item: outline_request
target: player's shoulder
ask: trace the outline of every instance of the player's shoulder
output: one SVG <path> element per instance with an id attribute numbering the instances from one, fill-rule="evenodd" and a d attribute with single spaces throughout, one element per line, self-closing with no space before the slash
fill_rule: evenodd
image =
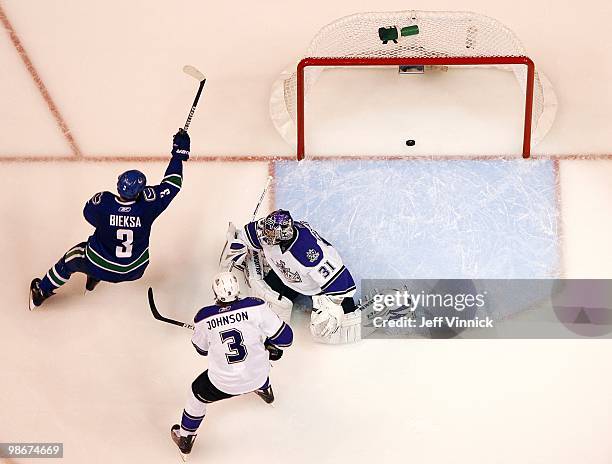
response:
<path id="1" fill-rule="evenodd" d="M 160 196 L 160 186 L 146 186 L 138 197 L 137 203 L 141 204 L 145 204 L 155 202 Z"/>
<path id="2" fill-rule="evenodd" d="M 232 311 L 254 308 L 259 306 L 266 305 L 265 301 L 259 298 L 253 297 L 245 297 L 227 306 L 213 305 L 204 307 L 199 310 L 194 318 L 194 323 L 198 323 L 208 318 L 224 313 Z"/>
<path id="3" fill-rule="evenodd" d="M 259 306 L 266 305 L 265 301 L 259 298 L 255 297 L 245 297 L 232 304 L 231 305 L 232 310 L 244 309 L 257 307 Z"/>
<path id="4" fill-rule="evenodd" d="M 301 264 L 306 267 L 312 267 L 318 264 L 323 258 L 324 253 L 319 242 L 319 237 L 311 228 L 307 223 L 297 221 L 293 223 L 296 230 L 296 235 L 294 243 L 290 246 L 290 251 L 294 258 Z"/>
<path id="5" fill-rule="evenodd" d="M 101 191 L 103 192 L 98 192 L 93 195 L 87 202 L 95 206 L 109 203 L 107 202 L 112 201 L 115 196 L 114 194 L 108 191 Z"/>
<path id="6" fill-rule="evenodd" d="M 220 307 L 217 305 L 209 305 L 211 306 L 206 306 L 200 309 L 196 314 L 194 318 L 194 323 L 198 323 L 208 318 L 219 314 Z"/>

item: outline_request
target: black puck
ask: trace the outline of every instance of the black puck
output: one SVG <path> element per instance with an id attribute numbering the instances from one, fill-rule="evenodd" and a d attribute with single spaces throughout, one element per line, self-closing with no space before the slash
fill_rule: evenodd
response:
<path id="1" fill-rule="evenodd" d="M 406 141 L 406 145 L 409 146 L 414 146 L 415 144 L 415 140 L 410 139 Z"/>

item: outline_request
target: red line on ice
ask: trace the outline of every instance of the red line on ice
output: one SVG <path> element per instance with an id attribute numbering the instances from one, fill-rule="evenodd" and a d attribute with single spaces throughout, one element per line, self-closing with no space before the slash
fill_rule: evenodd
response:
<path id="1" fill-rule="evenodd" d="M 39 74 L 31 60 L 11 22 L 8 18 L 1 4 L 0 5 L 0 21 L 9 35 L 11 41 L 29 73 L 57 124 L 68 143 L 74 156 L 81 157 L 81 152 L 79 147 L 74 139 L 68 126 L 61 114 Z"/>
<path id="2" fill-rule="evenodd" d="M 168 160 L 170 155 L 130 155 L 126 154 L 108 155 L 95 155 L 89 156 L 81 154 L 79 158 L 63 155 L 44 155 L 12 154 L 0 155 L 0 163 L 75 161 L 84 162 L 163 162 Z M 365 156 L 315 156 L 307 157 L 305 161 L 311 160 L 318 161 L 333 161 L 344 160 L 348 161 L 371 160 L 387 161 L 418 160 L 445 161 L 484 161 L 507 160 L 521 160 L 520 155 L 473 155 L 468 156 L 452 155 L 442 155 L 438 156 L 420 155 L 407 156 L 369 155 Z M 226 155 L 193 155 L 188 162 L 263 162 L 286 161 L 297 161 L 293 155 L 278 156 L 274 155 L 242 155 L 238 156 Z M 530 160 L 536 160 L 540 159 L 562 161 L 566 160 L 570 161 L 612 160 L 612 154 L 578 154 L 574 155 L 532 155 Z"/>

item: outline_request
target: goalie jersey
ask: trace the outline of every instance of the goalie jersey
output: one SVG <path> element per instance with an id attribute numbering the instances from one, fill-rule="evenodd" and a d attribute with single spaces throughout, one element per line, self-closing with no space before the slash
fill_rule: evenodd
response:
<path id="1" fill-rule="evenodd" d="M 223 392 L 234 395 L 251 392 L 262 387 L 269 377 L 270 365 L 268 352 L 265 348 L 264 342 L 280 347 L 286 347 L 291 345 L 293 337 L 292 329 L 278 317 L 262 299 L 248 297 L 226 305 L 213 305 L 202 308 L 194 317 L 195 329 L 192 342 L 199 354 L 208 356 L 208 375 L 213 385 Z"/>
<path id="2" fill-rule="evenodd" d="M 149 242 L 152 224 L 169 205 L 181 189 L 182 183 L 182 161 L 177 158 L 172 158 L 167 168 L 162 182 L 158 185 L 146 187 L 135 201 L 125 201 L 109 191 L 97 193 L 86 203 L 83 213 L 86 220 L 95 228 L 95 232 L 88 238 L 85 254 L 89 264 L 88 274 L 98 279 L 110 282 L 121 282 L 140 278 L 149 262 Z"/>
<path id="3" fill-rule="evenodd" d="M 263 251 L 264 255 L 269 266 L 285 285 L 301 294 L 310 296 L 323 294 L 344 296 L 355 290 L 355 283 L 349 271 L 344 265 L 340 256 L 333 246 L 318 234 L 308 223 L 301 221 L 294 221 L 295 233 L 289 244 L 283 248 L 279 245 L 270 245 L 260 238 L 261 220 L 246 224 L 239 234 L 239 238 L 243 240 L 249 248 Z"/>

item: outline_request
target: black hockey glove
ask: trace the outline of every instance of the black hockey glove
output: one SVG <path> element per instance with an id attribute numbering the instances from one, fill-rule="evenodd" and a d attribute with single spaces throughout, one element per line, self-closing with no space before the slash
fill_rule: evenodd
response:
<path id="1" fill-rule="evenodd" d="M 173 147 L 171 152 L 173 157 L 177 157 L 183 161 L 189 160 L 190 150 L 190 138 L 187 132 L 181 128 L 173 137 Z"/>
<path id="2" fill-rule="evenodd" d="M 271 361 L 275 361 L 279 360 L 282 356 L 283 354 L 283 350 L 270 343 L 266 340 L 264 344 L 265 348 L 269 353 L 269 360 Z"/>

